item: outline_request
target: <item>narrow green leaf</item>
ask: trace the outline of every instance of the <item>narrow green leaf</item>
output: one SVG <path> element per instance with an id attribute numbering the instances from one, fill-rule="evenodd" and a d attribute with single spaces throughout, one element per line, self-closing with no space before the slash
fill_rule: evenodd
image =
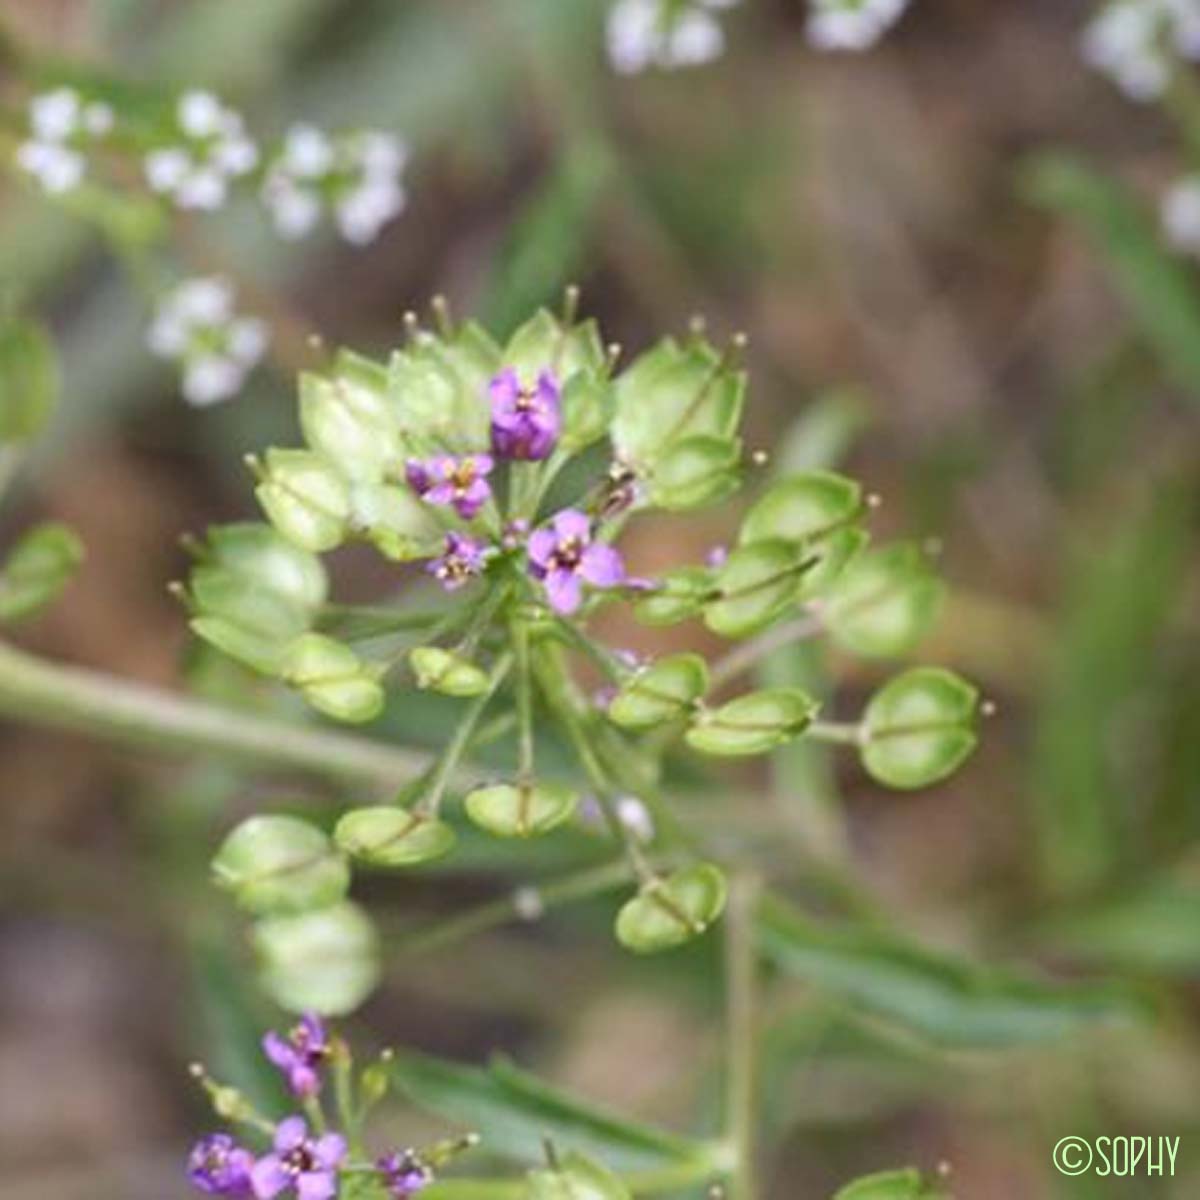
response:
<path id="1" fill-rule="evenodd" d="M 20 539 L 0 566 L 0 621 L 17 621 L 36 615 L 52 604 L 62 593 L 84 560 L 84 547 L 77 535 L 68 527 L 60 523 L 45 523 L 32 529 Z"/>

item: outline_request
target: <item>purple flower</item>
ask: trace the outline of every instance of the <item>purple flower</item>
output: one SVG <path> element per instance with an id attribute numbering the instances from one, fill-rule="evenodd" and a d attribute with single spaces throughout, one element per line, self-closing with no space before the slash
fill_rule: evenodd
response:
<path id="1" fill-rule="evenodd" d="M 535 387 L 523 387 L 515 370 L 511 367 L 503 370 L 491 380 L 489 387 L 492 411 L 491 434 L 493 450 L 500 456 L 520 460 L 543 460 L 550 454 L 558 439 L 560 428 L 560 389 L 553 375 L 545 370 L 539 373 Z"/>
<path id="2" fill-rule="evenodd" d="M 266 1034 L 261 1044 L 267 1057 L 285 1076 L 289 1090 L 296 1096 L 302 1098 L 316 1095 L 321 1088 L 320 1068 L 330 1052 L 330 1044 L 320 1017 L 310 1013 L 303 1016 L 298 1024 L 284 1037 L 273 1031 Z"/>
<path id="3" fill-rule="evenodd" d="M 337 1171 L 347 1152 L 346 1140 L 339 1134 L 326 1134 L 316 1138 L 310 1137 L 305 1120 L 299 1116 L 291 1116 L 280 1122 L 275 1131 L 273 1152 L 259 1159 L 252 1169 L 251 1178 L 254 1196 L 260 1200 L 271 1200 L 282 1193 L 293 1191 L 298 1200 L 331 1200 L 337 1193 Z"/>
<path id="4" fill-rule="evenodd" d="M 228 1134 L 218 1133 L 204 1137 L 196 1143 L 188 1158 L 188 1178 L 197 1189 L 207 1194 L 231 1197 L 252 1197 L 251 1172 L 254 1166 L 254 1158 L 250 1151 L 240 1146 Z"/>
<path id="5" fill-rule="evenodd" d="M 402 1153 L 393 1153 L 376 1160 L 376 1166 L 390 1195 L 400 1200 L 406 1200 L 424 1188 L 433 1181 L 433 1173 L 417 1156 L 412 1150 L 407 1150 Z"/>
<path id="6" fill-rule="evenodd" d="M 491 497 L 491 489 L 486 477 L 492 471 L 494 463 L 490 455 L 481 454 L 458 458 L 442 456 L 426 461 L 410 460 L 406 467 L 406 476 L 411 486 L 428 503 L 444 506 L 452 506 L 461 518 L 469 521 Z"/>
<path id="7" fill-rule="evenodd" d="M 607 544 L 593 541 L 590 523 L 586 515 L 577 510 L 567 508 L 553 518 L 550 526 L 537 529 L 530 535 L 528 543 L 529 572 L 543 582 L 550 605 L 557 613 L 568 614 L 575 612 L 582 602 L 583 582 L 602 588 L 618 586 L 626 580 L 624 565 L 618 552 Z"/>
<path id="8" fill-rule="evenodd" d="M 481 573 L 491 552 L 490 548 L 483 543 L 466 535 L 451 532 L 446 535 L 444 552 L 442 556 L 431 561 L 426 569 L 436 577 L 447 591 L 456 590 Z"/>

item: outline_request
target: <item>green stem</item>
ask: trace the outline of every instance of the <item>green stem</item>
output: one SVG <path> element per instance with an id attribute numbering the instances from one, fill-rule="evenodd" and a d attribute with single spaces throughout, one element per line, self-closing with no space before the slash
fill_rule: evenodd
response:
<path id="1" fill-rule="evenodd" d="M 734 1153 L 735 1163 L 730 1200 L 757 1200 L 758 1192 L 756 1160 L 757 1018 L 758 965 L 755 950 L 755 917 L 760 885 L 754 876 L 742 874 L 733 878 L 725 924 L 725 966 L 727 997 L 727 1050 L 726 1117 L 728 1138 Z"/>
<path id="2" fill-rule="evenodd" d="M 821 622 L 814 616 L 807 614 L 784 623 L 736 647 L 714 663 L 710 671 L 710 686 L 715 689 L 753 668 L 777 651 L 791 644 L 818 636 L 824 630 Z"/>
<path id="3" fill-rule="evenodd" d="M 465 753 L 475 729 L 496 691 L 512 666 L 513 655 L 508 651 L 496 660 L 489 678 L 487 689 L 474 699 L 462 718 L 451 740 L 447 745 L 433 773 L 428 789 L 414 810 L 415 814 L 432 818 L 437 815 L 447 785 Z"/>
<path id="4" fill-rule="evenodd" d="M 862 727 L 857 723 L 842 723 L 814 721 L 803 730 L 803 736 L 828 743 L 859 746 L 864 741 Z"/>
<path id="5" fill-rule="evenodd" d="M 21 448 L 16 445 L 0 445 L 0 500 L 4 496 L 16 475 L 22 461 L 23 456 Z"/>
<path id="6" fill-rule="evenodd" d="M 229 709 L 89 670 L 50 663 L 0 642 L 0 716 L 25 723 L 78 732 L 167 754 L 220 756 L 277 767 L 294 768 L 333 778 L 396 785 L 419 774 L 429 766 L 428 755 L 377 743 L 366 738 L 309 727 Z"/>

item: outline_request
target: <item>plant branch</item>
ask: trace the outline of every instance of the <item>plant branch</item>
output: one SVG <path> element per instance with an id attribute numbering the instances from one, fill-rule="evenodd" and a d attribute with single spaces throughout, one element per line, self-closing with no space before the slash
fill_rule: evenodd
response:
<path id="1" fill-rule="evenodd" d="M 755 637 L 734 648 L 713 664 L 710 673 L 711 687 L 717 688 L 753 668 L 776 651 L 793 643 L 815 637 L 822 632 L 823 627 L 818 618 L 811 614 L 805 614 L 775 627 Z"/>
<path id="2" fill-rule="evenodd" d="M 229 709 L 94 671 L 50 663 L 0 642 L 0 716 L 24 723 L 68 730 L 171 755 L 215 755 L 277 767 L 294 768 L 333 778 L 397 785 L 429 768 L 427 754 L 384 745 L 363 737 L 307 727 Z"/>
<path id="3" fill-rule="evenodd" d="M 758 1191 L 756 1161 L 757 1087 L 757 992 L 758 988 L 755 923 L 760 884 L 755 876 L 744 873 L 733 877 L 725 926 L 725 967 L 727 998 L 726 1126 L 728 1138 L 734 1153 L 734 1170 L 730 1200 L 757 1200 Z"/>

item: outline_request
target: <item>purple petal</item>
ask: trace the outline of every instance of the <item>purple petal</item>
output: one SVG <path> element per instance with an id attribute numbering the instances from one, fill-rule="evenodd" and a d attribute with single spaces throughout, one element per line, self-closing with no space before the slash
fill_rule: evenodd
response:
<path id="1" fill-rule="evenodd" d="M 484 479 L 478 478 L 471 483 L 461 494 L 456 497 L 455 504 L 456 511 L 464 519 L 471 519 L 487 501 L 490 497 L 491 491 L 490 487 Z"/>
<path id="2" fill-rule="evenodd" d="M 315 1096 L 320 1089 L 320 1077 L 318 1071 L 311 1067 L 303 1064 L 298 1064 L 290 1069 L 288 1073 L 288 1086 L 292 1093 L 299 1097 Z"/>
<path id="3" fill-rule="evenodd" d="M 586 548 L 582 554 L 579 566 L 579 572 L 586 581 L 598 587 L 615 587 L 625 579 L 624 564 L 619 552 L 609 545 L 602 543 L 594 543 Z"/>
<path id="4" fill-rule="evenodd" d="M 553 518 L 553 525 L 554 531 L 560 541 L 572 539 L 585 544 L 590 540 L 591 528 L 589 519 L 584 513 L 573 509 L 564 509 Z"/>
<path id="5" fill-rule="evenodd" d="M 489 386 L 489 393 L 493 405 L 514 405 L 520 394 L 520 383 L 516 370 L 510 367 L 504 369 L 491 380 Z"/>
<path id="6" fill-rule="evenodd" d="M 279 1157 L 275 1155 L 269 1155 L 257 1161 L 251 1173 L 251 1184 L 256 1200 L 271 1200 L 289 1186 L 290 1176 Z"/>
<path id="7" fill-rule="evenodd" d="M 490 474 L 494 468 L 494 460 L 492 456 L 488 454 L 477 454 L 472 457 L 476 474 L 480 476 L 486 476 Z"/>
<path id="8" fill-rule="evenodd" d="M 440 482 L 427 490 L 423 497 L 426 502 L 435 505 L 448 505 L 452 503 L 455 497 L 455 487 L 450 482 Z"/>
<path id="9" fill-rule="evenodd" d="M 406 480 L 409 485 L 418 495 L 422 495 L 428 488 L 430 484 L 429 472 L 427 464 L 418 459 L 410 459 L 406 462 L 405 473 Z"/>
<path id="10" fill-rule="evenodd" d="M 338 1167 L 347 1154 L 347 1143 L 344 1137 L 335 1133 L 327 1133 L 316 1140 L 314 1148 L 314 1154 L 317 1161 L 325 1168 L 332 1169 Z"/>
<path id="11" fill-rule="evenodd" d="M 544 569 L 549 565 L 557 545 L 557 538 L 555 533 L 552 529 L 541 528 L 533 532 L 529 537 L 527 544 L 529 558 L 531 562 Z"/>
<path id="12" fill-rule="evenodd" d="M 319 1015 L 312 1012 L 308 1012 L 301 1015 L 301 1024 L 307 1035 L 312 1046 L 323 1048 L 327 1042 L 327 1037 L 324 1025 Z"/>
<path id="13" fill-rule="evenodd" d="M 552 411 L 556 411 L 560 400 L 560 388 L 554 376 L 548 370 L 544 370 L 539 373 L 537 384 L 537 398 Z"/>
<path id="14" fill-rule="evenodd" d="M 337 1188 L 335 1175 L 329 1172 L 309 1172 L 299 1176 L 296 1182 L 296 1189 L 299 1200 L 329 1200 L 336 1195 Z"/>
<path id="15" fill-rule="evenodd" d="M 277 1152 L 283 1154 L 296 1148 L 303 1143 L 307 1136 L 307 1126 L 304 1118 L 298 1115 L 293 1115 L 281 1121 L 276 1129 L 274 1137 L 274 1147 Z"/>
<path id="16" fill-rule="evenodd" d="M 291 1043 L 274 1031 L 270 1031 L 262 1039 L 262 1048 L 265 1055 L 271 1063 L 281 1070 L 287 1071 L 296 1063 L 298 1056 Z"/>
<path id="17" fill-rule="evenodd" d="M 549 572 L 545 579 L 544 584 L 548 599 L 552 608 L 561 614 L 568 615 L 576 611 L 582 602 L 582 585 L 577 575 L 573 571 L 559 569 Z"/>

